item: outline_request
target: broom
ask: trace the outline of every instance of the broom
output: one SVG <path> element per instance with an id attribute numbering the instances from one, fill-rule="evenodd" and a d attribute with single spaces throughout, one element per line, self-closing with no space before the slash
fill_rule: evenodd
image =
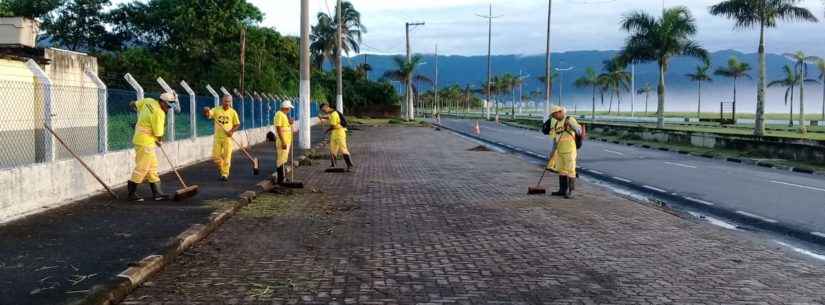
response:
<path id="1" fill-rule="evenodd" d="M 290 153 L 289 159 L 290 169 L 290 174 L 289 181 L 281 184 L 284 188 L 299 189 L 303 189 L 305 185 L 301 182 L 295 182 L 294 179 L 294 143 L 289 145 Z M 294 137 L 294 132 L 293 135 Z"/>
<path id="2" fill-rule="evenodd" d="M 542 176 L 541 177 L 536 185 L 537 186 L 532 186 L 528 187 L 528 195 L 546 194 L 546 189 L 540 186 L 542 181 L 546 174 L 548 170 L 546 167 L 543 170 Z M 555 148 L 554 146 L 554 151 L 550 154 L 550 158 L 553 158 L 552 157 L 555 152 Z"/>
<path id="3" fill-rule="evenodd" d="M 229 136 L 236 145 L 239 146 L 243 154 L 246 158 L 252 162 L 253 168 L 253 175 L 258 175 L 260 174 L 259 165 L 259 160 L 251 155 L 251 153 L 233 137 Z M 226 130 L 224 129 L 227 132 Z"/>
<path id="4" fill-rule="evenodd" d="M 70 149 L 66 143 L 48 126 L 44 125 L 44 128 L 51 133 L 66 150 L 94 177 L 107 191 L 114 199 L 118 199 L 118 197 L 110 187 L 90 168 L 74 151 Z"/>
<path id="5" fill-rule="evenodd" d="M 179 172 L 176 165 L 174 164 L 165 151 L 162 145 L 158 145 L 161 151 L 171 166 L 183 188 L 176 191 L 173 200 L 176 201 L 181 201 L 195 196 L 198 192 L 199 186 L 195 185 L 187 186 Z"/>

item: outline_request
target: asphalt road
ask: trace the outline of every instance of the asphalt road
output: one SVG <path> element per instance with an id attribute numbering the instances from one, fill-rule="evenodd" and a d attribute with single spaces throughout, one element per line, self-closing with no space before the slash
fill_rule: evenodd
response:
<path id="1" fill-rule="evenodd" d="M 594 170 L 622 181 L 633 182 L 654 193 L 678 194 L 691 201 L 726 209 L 746 217 L 755 218 L 765 222 L 787 224 L 810 231 L 810 234 L 825 237 L 825 178 L 817 176 L 693 156 L 676 153 L 596 141 L 587 141 L 579 154 L 579 166 Z M 550 140 L 540 132 L 480 121 L 481 138 L 507 144 L 540 154 L 550 154 Z M 459 130 L 472 131 L 475 120 L 442 119 L 441 124 Z"/>

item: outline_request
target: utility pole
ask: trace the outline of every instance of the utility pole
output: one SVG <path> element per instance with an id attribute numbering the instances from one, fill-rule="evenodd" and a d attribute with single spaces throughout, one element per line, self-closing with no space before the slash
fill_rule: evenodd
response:
<path id="1" fill-rule="evenodd" d="M 492 20 L 502 16 L 492 16 L 492 3 L 490 3 L 489 8 L 489 14 L 485 16 L 486 15 L 477 15 L 482 18 L 488 19 L 488 45 L 487 66 L 486 91 L 486 103 L 485 108 L 487 120 L 490 120 L 490 115 L 489 106 L 491 98 L 491 46 Z M 496 101 L 496 115 L 498 115 L 498 104 Z"/>
<path id="2" fill-rule="evenodd" d="M 410 75 L 406 81 L 405 96 L 405 102 L 407 106 L 404 116 L 405 120 L 414 120 L 415 110 L 414 111 L 413 97 L 411 93 L 412 87 L 412 75 Z M 423 22 L 419 22 L 413 23 L 408 22 L 405 23 L 406 43 L 406 51 L 407 63 L 410 64 L 411 62 L 410 32 L 410 26 L 422 26 L 425 24 Z"/>
<path id="3" fill-rule="evenodd" d="M 302 149 L 308 149 L 311 147 L 310 142 L 310 93 L 310 60 L 309 43 L 310 23 L 309 0 L 301 0 L 300 43 L 300 86 L 299 90 L 301 115 L 299 119 L 299 144 Z"/>
<path id="4" fill-rule="evenodd" d="M 246 32 L 245 25 L 241 22 L 240 41 L 240 72 L 239 83 L 240 93 L 243 97 L 245 93 L 244 78 L 245 80 L 245 56 L 246 36 Z"/>
<path id="5" fill-rule="evenodd" d="M 545 86 L 546 92 L 545 106 L 543 120 L 545 121 L 549 118 L 550 112 L 550 103 L 552 96 L 552 74 L 551 51 L 551 28 L 552 6 L 552 0 L 548 0 L 547 32 L 546 41 L 546 82 Z"/>
<path id="6" fill-rule="evenodd" d="M 343 104 L 342 72 L 342 60 L 341 56 L 342 50 L 342 30 L 343 26 L 342 21 L 342 5 L 341 0 L 338 0 L 336 10 L 337 19 L 336 56 L 337 83 L 336 104 L 336 110 L 341 113 L 344 113 Z"/>
<path id="7" fill-rule="evenodd" d="M 434 70 L 434 88 L 433 86 L 435 103 L 438 112 L 440 117 L 441 109 L 439 100 L 438 89 L 438 47 L 436 43 L 435 47 Z"/>
<path id="8" fill-rule="evenodd" d="M 559 74 L 560 78 L 559 87 L 560 94 L 559 95 L 559 106 L 563 106 L 563 100 L 562 102 L 563 97 L 564 73 L 572 70 L 576 67 L 572 67 L 564 68 L 555 68 L 555 71 L 560 72 Z"/>
<path id="9" fill-rule="evenodd" d="M 635 117 L 635 109 L 634 111 L 636 93 L 635 78 L 635 62 L 634 62 L 632 63 L 631 64 L 631 117 Z"/>

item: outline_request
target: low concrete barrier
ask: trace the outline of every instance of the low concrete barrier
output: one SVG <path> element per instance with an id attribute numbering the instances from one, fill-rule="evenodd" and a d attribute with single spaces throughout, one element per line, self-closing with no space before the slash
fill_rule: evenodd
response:
<path id="1" fill-rule="evenodd" d="M 74 158 L 47 163 L 38 163 L 19 167 L 0 170 L 0 223 L 6 222 L 57 207 L 98 194 L 105 190 Z M 125 185 L 131 174 L 134 164 L 134 150 L 129 149 L 84 157 L 84 161 L 110 186 L 117 187 Z M 165 143 L 164 147 L 172 160 L 179 166 L 189 165 L 210 159 L 213 142 L 213 135 Z M 243 144 L 253 145 L 266 141 L 265 135 L 272 127 L 262 127 L 236 133 L 236 138 Z M 158 151 L 159 171 L 163 173 L 171 172 L 171 167 Z M 318 124 L 318 118 L 312 118 L 311 125 Z"/>

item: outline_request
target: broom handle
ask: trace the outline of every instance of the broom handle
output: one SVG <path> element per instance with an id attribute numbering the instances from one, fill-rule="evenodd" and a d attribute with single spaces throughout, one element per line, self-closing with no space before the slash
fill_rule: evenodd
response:
<path id="1" fill-rule="evenodd" d="M 229 136 L 236 145 L 238 145 L 241 150 L 246 157 L 251 161 L 253 161 L 254 157 L 247 151 L 243 145 L 242 145 L 232 136 L 226 135 Z M 229 132 L 225 130 L 226 129 L 223 129 L 227 132 Z"/>
<path id="2" fill-rule="evenodd" d="M 107 191 L 113 198 L 118 199 L 118 197 L 108 185 L 88 166 L 72 149 L 70 149 L 68 145 L 48 126 L 44 125 L 44 128 L 51 133 L 66 150 L 93 176 Z"/>
<path id="3" fill-rule="evenodd" d="M 158 146 L 172 168 L 173 170 L 183 187 L 183 188 L 187 188 L 188 187 L 179 173 L 176 166 L 169 157 L 165 151 L 165 150 L 162 145 Z"/>
<path id="4" fill-rule="evenodd" d="M 540 186 L 541 183 L 546 174 L 547 170 L 546 165 L 543 170 L 543 173 L 537 185 L 537 187 Z M 550 159 L 552 159 L 552 157 L 555 153 L 556 148 L 554 144 L 554 146 L 553 150 L 550 154 Z"/>

